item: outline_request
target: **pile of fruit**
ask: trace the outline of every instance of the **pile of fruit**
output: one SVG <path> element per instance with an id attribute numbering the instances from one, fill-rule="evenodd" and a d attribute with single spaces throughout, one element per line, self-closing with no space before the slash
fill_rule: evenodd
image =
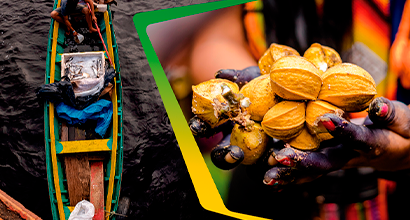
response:
<path id="1" fill-rule="evenodd" d="M 193 87 L 192 112 L 212 129 L 230 120 L 236 122 L 231 135 L 231 145 L 239 146 L 244 152 L 245 156 L 242 164 L 253 164 L 265 151 L 269 136 L 284 141 L 293 147 L 302 150 L 316 150 L 322 141 L 333 138 L 320 122 L 320 117 L 327 113 L 333 113 L 344 118 L 347 112 L 355 112 L 365 110 L 376 95 L 376 85 L 371 75 L 359 66 L 348 63 L 343 63 L 338 53 L 331 48 L 315 43 L 301 57 L 295 49 L 282 45 L 272 44 L 259 61 L 259 67 L 262 75 L 250 81 L 240 89 L 236 83 L 223 79 L 213 79 L 202 83 Z"/>

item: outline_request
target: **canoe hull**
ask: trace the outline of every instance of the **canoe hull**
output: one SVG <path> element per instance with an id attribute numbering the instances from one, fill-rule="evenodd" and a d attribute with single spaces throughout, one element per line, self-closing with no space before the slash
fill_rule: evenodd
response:
<path id="1" fill-rule="evenodd" d="M 115 35 L 112 24 L 112 17 L 109 5 L 103 14 L 103 18 L 98 21 L 108 52 L 105 56 L 110 56 L 113 61 L 116 72 L 111 98 L 113 106 L 113 113 L 112 126 L 109 130 L 110 134 L 108 138 L 104 139 L 96 139 L 81 141 L 66 141 L 61 139 L 61 127 L 62 121 L 56 117 L 55 108 L 53 103 L 46 102 L 44 106 L 44 116 L 45 142 L 47 173 L 51 208 L 53 219 L 67 219 L 74 207 L 69 200 L 67 181 L 64 164 L 65 155 L 82 154 L 87 154 L 97 152 L 107 155 L 102 166 L 104 171 L 103 175 L 104 195 L 104 205 L 105 219 L 114 219 L 116 215 L 105 214 L 110 212 L 114 213 L 117 211 L 121 181 L 122 165 L 123 161 L 122 110 L 122 89 L 118 51 Z M 52 19 L 50 27 L 47 56 L 46 77 L 46 84 L 55 82 L 61 79 L 61 65 L 59 62 L 62 53 L 64 53 L 64 30 Z M 59 5 L 59 0 L 55 0 L 54 9 Z"/>

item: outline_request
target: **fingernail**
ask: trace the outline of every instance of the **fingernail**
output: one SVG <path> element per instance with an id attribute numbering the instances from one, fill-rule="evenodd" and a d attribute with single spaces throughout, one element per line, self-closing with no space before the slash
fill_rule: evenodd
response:
<path id="1" fill-rule="evenodd" d="M 278 181 L 274 180 L 276 179 L 271 179 L 271 180 L 267 182 L 268 181 L 263 180 L 263 183 L 267 185 L 278 185 Z"/>
<path id="2" fill-rule="evenodd" d="M 268 181 L 263 180 L 264 184 L 269 185 L 278 186 L 276 185 L 283 184 L 283 181 L 279 180 L 271 179 L 271 180 L 267 182 Z"/>
<path id="3" fill-rule="evenodd" d="M 268 160 L 268 164 L 271 166 L 273 166 L 277 164 L 277 160 L 276 160 L 274 155 L 270 155 Z"/>
<path id="4" fill-rule="evenodd" d="M 236 159 L 233 155 L 230 154 L 232 153 L 228 153 L 227 155 L 226 153 L 225 160 L 225 161 L 232 164 L 236 162 L 237 161 L 237 157 Z"/>
<path id="5" fill-rule="evenodd" d="M 320 120 L 325 128 L 330 131 L 334 131 L 335 130 L 335 126 L 332 121 L 328 118 L 324 117 L 321 117 Z"/>
<path id="6" fill-rule="evenodd" d="M 386 116 L 388 112 L 388 108 L 387 104 L 383 103 L 379 103 L 378 105 L 378 109 L 379 109 L 377 113 L 379 117 L 384 117 Z"/>
<path id="7" fill-rule="evenodd" d="M 292 167 L 294 166 L 294 162 L 287 157 L 285 156 L 280 156 L 280 155 L 275 158 L 277 159 L 279 163 L 283 164 L 283 165 Z"/>

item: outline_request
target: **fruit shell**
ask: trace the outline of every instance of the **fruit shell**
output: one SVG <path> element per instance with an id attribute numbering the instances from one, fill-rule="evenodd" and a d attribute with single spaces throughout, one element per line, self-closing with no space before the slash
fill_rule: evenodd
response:
<path id="1" fill-rule="evenodd" d="M 247 131 L 237 124 L 234 127 L 231 134 L 231 145 L 235 145 L 241 148 L 244 153 L 244 159 L 241 163 L 247 165 L 253 164 L 257 161 L 264 152 L 266 148 L 269 138 L 269 136 L 265 133 L 260 124 L 256 123 L 251 131 Z"/>
<path id="2" fill-rule="evenodd" d="M 304 57 L 314 64 L 317 68 L 323 72 L 324 72 L 329 68 L 341 63 L 342 63 L 342 61 L 339 54 L 333 49 L 329 47 L 321 45 L 318 43 L 314 43 L 306 50 L 303 56 Z"/>
<path id="3" fill-rule="evenodd" d="M 325 57 L 325 53 L 320 44 L 316 43 L 314 43 L 306 50 L 303 56 L 303 57 L 307 59 L 314 64 L 317 68 L 318 69 L 324 72 L 325 71 L 328 69 L 328 65 L 326 62 Z"/>
<path id="4" fill-rule="evenodd" d="M 321 140 L 319 141 L 323 141 L 328 140 L 333 138 L 333 136 L 329 133 L 321 133 L 316 136 Z"/>
<path id="5" fill-rule="evenodd" d="M 328 65 L 328 68 L 330 68 L 337 65 L 342 63 L 342 60 L 339 54 L 333 48 L 321 45 L 325 53 L 326 57 L 326 61 Z"/>
<path id="6" fill-rule="evenodd" d="M 322 133 L 326 133 L 330 135 L 325 127 L 319 123 L 319 117 L 325 115 L 323 114 L 330 113 L 335 114 L 339 116 L 341 116 L 345 113 L 341 109 L 327 102 L 319 100 L 315 100 L 317 101 L 309 101 L 306 108 L 306 125 L 308 129 L 311 134 L 315 134 L 317 135 Z M 328 139 L 329 136 L 322 135 L 324 139 Z"/>
<path id="7" fill-rule="evenodd" d="M 297 149 L 302 150 L 311 150 L 311 151 L 315 150 L 319 147 L 320 143 L 320 139 L 315 135 L 311 135 L 306 127 L 304 127 L 299 135 L 293 139 L 288 142 L 291 146 Z"/>
<path id="8" fill-rule="evenodd" d="M 251 119 L 255 121 L 261 121 L 268 110 L 279 102 L 272 90 L 270 83 L 270 75 L 262 75 L 252 80 L 241 88 L 240 93 L 249 98 L 251 103 L 251 105 L 246 109 L 251 116 Z"/>
<path id="9" fill-rule="evenodd" d="M 215 116 L 214 107 L 214 99 L 218 99 L 222 103 L 226 103 L 226 101 L 221 94 L 222 90 L 221 85 L 225 84 L 235 93 L 239 93 L 239 88 L 237 84 L 225 79 L 212 79 L 201 83 L 195 86 L 192 86 L 193 93 L 192 104 L 192 112 L 196 115 L 201 119 L 207 123 L 213 128 L 226 122 L 228 119 L 217 117 Z"/>
<path id="10" fill-rule="evenodd" d="M 288 46 L 272 43 L 268 49 L 262 56 L 258 61 L 258 65 L 260 69 L 262 75 L 271 73 L 270 72 L 270 70 L 274 62 L 282 57 L 287 56 L 294 55 L 299 56 L 300 54 L 294 49 Z"/>
<path id="11" fill-rule="evenodd" d="M 322 83 L 321 74 L 319 70 L 311 62 L 306 59 L 302 57 L 294 56 L 287 56 L 281 58 L 274 63 L 270 72 L 271 84 L 273 92 L 282 98 L 288 100 L 315 100 L 319 94 Z"/>
<path id="12" fill-rule="evenodd" d="M 345 111 L 352 112 L 362 111 L 368 107 L 368 105 L 377 93 L 375 81 L 367 71 L 356 65 L 348 63 L 343 63 L 328 69 L 322 76 L 323 82 L 321 90 L 318 99 L 324 100 L 333 104 Z"/>
<path id="13" fill-rule="evenodd" d="M 291 139 L 299 135 L 301 131 L 304 126 L 306 105 L 304 102 L 282 101 L 271 108 L 265 115 L 262 122 L 262 127 L 267 134 L 272 137 L 278 139 L 286 141 Z"/>

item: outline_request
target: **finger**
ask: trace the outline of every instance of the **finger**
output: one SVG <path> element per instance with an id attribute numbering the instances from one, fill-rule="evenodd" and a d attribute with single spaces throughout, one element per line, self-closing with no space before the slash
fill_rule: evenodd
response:
<path id="1" fill-rule="evenodd" d="M 268 157 L 266 161 L 266 165 L 267 164 L 270 166 L 274 166 L 278 164 L 278 160 L 277 162 L 276 157 L 278 150 L 274 148 L 270 148 L 268 152 Z"/>
<path id="2" fill-rule="evenodd" d="M 285 142 L 282 141 L 277 139 L 270 139 L 272 140 L 268 143 L 268 147 L 262 161 L 261 162 L 269 167 L 270 167 L 274 166 L 278 164 L 278 161 L 276 160 L 276 156 L 281 149 L 285 148 Z"/>
<path id="3" fill-rule="evenodd" d="M 352 148 L 368 152 L 376 148 L 380 148 L 382 146 L 389 146 L 387 134 L 384 129 L 369 129 L 368 127 L 354 124 L 349 122 L 345 119 L 333 114 L 328 113 L 320 117 L 320 122 L 328 131 L 332 136 L 340 138 L 340 140 L 348 146 Z"/>
<path id="4" fill-rule="evenodd" d="M 220 144 L 219 144 L 212 150 L 211 155 L 211 159 L 214 165 L 219 168 L 224 170 L 228 170 L 233 168 L 235 167 L 243 161 L 244 157 L 244 152 L 238 146 L 230 145 L 230 135 L 228 135 L 222 140 Z"/>
<path id="5" fill-rule="evenodd" d="M 351 149 L 360 150 L 363 156 L 354 158 L 348 162 L 347 166 L 370 166 L 380 170 L 388 170 L 407 169 L 410 165 L 410 161 L 407 156 L 408 154 L 408 149 L 410 145 L 410 139 L 404 137 L 390 130 L 374 128 L 370 129 L 368 127 L 356 125 L 336 116 L 332 114 L 326 114 L 320 118 L 321 122 L 326 128 L 332 136 L 340 138 L 343 145 Z"/>
<path id="6" fill-rule="evenodd" d="M 278 164 L 278 163 L 275 158 L 276 154 L 283 148 L 285 143 L 282 141 L 275 139 L 271 138 L 267 144 L 268 148 L 266 149 L 264 153 L 254 164 L 246 166 L 247 174 L 247 176 L 251 179 L 260 183 L 260 178 L 263 177 L 267 170 L 271 169 L 274 166 Z"/>
<path id="7" fill-rule="evenodd" d="M 279 163 L 286 166 L 293 167 L 303 168 L 306 166 L 302 165 L 306 159 L 308 155 L 308 153 L 303 151 L 298 150 L 290 147 L 286 147 L 278 152 L 275 157 L 275 158 L 278 162 Z"/>
<path id="8" fill-rule="evenodd" d="M 253 67 L 249 67 L 242 70 L 226 69 L 222 69 L 218 71 L 215 75 L 215 78 L 220 78 L 229 80 L 238 84 L 239 88 L 240 88 L 247 83 L 253 79 L 261 75 L 259 67 L 255 66 L 251 66 Z"/>
<path id="9" fill-rule="evenodd" d="M 287 185 L 291 183 L 295 180 L 295 175 L 299 174 L 298 173 L 298 170 L 290 167 L 273 167 L 265 173 L 263 183 L 267 185 L 276 186 L 282 186 Z"/>
<path id="10" fill-rule="evenodd" d="M 223 132 L 230 133 L 232 130 L 233 126 L 233 122 L 229 120 L 225 123 L 214 128 L 211 128 L 211 126 L 195 115 L 194 117 L 190 119 L 189 123 L 189 127 L 192 133 L 195 137 L 210 137 L 222 131 Z"/>
<path id="11" fill-rule="evenodd" d="M 343 167 L 349 160 L 359 155 L 354 151 L 350 148 L 342 145 L 333 143 L 333 141 L 325 141 L 327 142 L 322 142 L 320 151 L 302 151 L 289 147 L 285 148 L 278 152 L 276 156 L 276 160 L 283 165 L 299 169 L 317 171 L 323 174 L 324 173 L 339 169 Z"/>
<path id="12" fill-rule="evenodd" d="M 408 156 L 409 154 L 408 150 L 410 145 L 410 139 L 402 137 L 402 136 L 392 131 L 385 129 L 372 129 L 375 139 L 374 143 L 372 143 L 370 151 L 367 152 L 360 157 L 354 158 L 347 163 L 346 168 L 353 167 L 366 166 L 370 166 L 379 170 L 387 170 L 392 171 L 400 169 L 406 169 L 410 168 L 410 161 Z"/>
<path id="13" fill-rule="evenodd" d="M 264 178 L 263 183 L 267 185 L 273 186 L 274 188 L 275 189 L 280 191 L 284 189 L 288 186 L 296 184 L 300 184 L 313 181 L 323 175 L 324 173 L 319 172 L 315 171 L 301 171 L 301 170 L 289 167 L 273 167 L 272 169 L 268 170 L 265 174 Z"/>
<path id="14" fill-rule="evenodd" d="M 369 107 L 369 117 L 375 125 L 384 126 L 406 138 L 410 138 L 410 110 L 408 106 L 401 102 L 395 101 L 391 101 L 383 97 L 378 97 L 372 101 Z"/>

